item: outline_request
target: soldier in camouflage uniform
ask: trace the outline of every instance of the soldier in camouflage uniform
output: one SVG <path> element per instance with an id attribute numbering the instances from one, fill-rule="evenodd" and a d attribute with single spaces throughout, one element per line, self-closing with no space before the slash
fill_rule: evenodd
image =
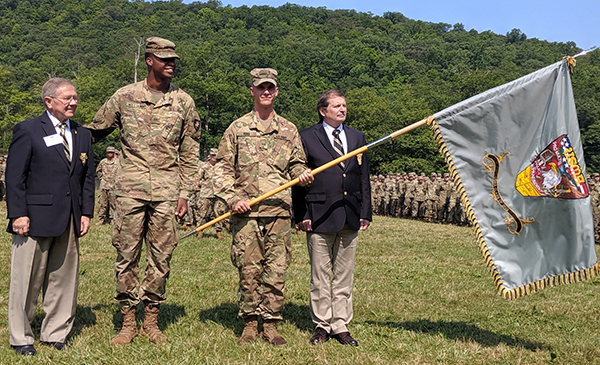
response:
<path id="1" fill-rule="evenodd" d="M 424 201 L 426 200 L 427 181 L 428 179 L 422 172 L 416 179 L 417 183 L 414 186 L 414 197 L 412 201 L 411 214 L 412 218 L 423 218 Z"/>
<path id="2" fill-rule="evenodd" d="M 211 148 L 207 161 L 199 166 L 198 175 L 199 183 L 201 187 L 197 199 L 199 208 L 197 211 L 197 227 L 227 212 L 228 210 L 226 205 L 223 200 L 215 196 L 214 192 L 215 180 L 215 175 L 214 166 L 216 162 L 216 156 L 219 151 L 215 148 Z M 221 221 L 214 224 L 216 234 L 218 239 L 222 239 L 223 221 Z M 202 238 L 203 232 L 201 231 L 197 233 L 197 238 Z"/>
<path id="3" fill-rule="evenodd" d="M 5 179 L 6 159 L 4 156 L 0 157 L 0 201 L 6 200 L 5 199 L 5 194 L 6 190 L 5 185 Z"/>
<path id="4" fill-rule="evenodd" d="M 114 217 L 115 206 L 114 183 L 118 165 L 118 161 L 115 157 L 116 149 L 110 146 L 106 150 L 106 157 L 100 161 L 96 169 L 96 176 L 100 181 L 99 192 L 97 200 L 97 212 L 98 220 L 97 224 L 102 224 L 109 223 Z"/>
<path id="5" fill-rule="evenodd" d="M 450 180 L 449 173 L 444 173 L 443 178 L 439 185 L 438 195 L 439 199 L 438 203 L 439 205 L 437 220 L 442 222 L 446 222 L 447 217 L 448 213 L 449 200 L 451 193 L 452 188 L 453 190 L 453 184 Z"/>
<path id="6" fill-rule="evenodd" d="M 432 222 L 437 219 L 438 209 L 438 201 L 439 185 L 437 179 L 437 175 L 435 172 L 431 174 L 431 177 L 426 186 L 425 191 L 425 200 L 423 204 L 423 219 L 428 222 Z"/>
<path id="7" fill-rule="evenodd" d="M 413 206 L 413 201 L 415 196 L 416 186 L 417 181 L 416 180 L 416 175 L 413 171 L 408 174 L 408 179 L 406 182 L 405 196 L 404 205 L 402 216 L 406 218 L 411 218 L 412 214 L 411 210 Z"/>
<path id="8" fill-rule="evenodd" d="M 144 303 L 144 321 L 139 334 L 147 336 L 152 343 L 163 342 L 168 340 L 156 325 L 160 304 L 165 301 L 166 281 L 169 276 L 172 253 L 178 243 L 176 219 L 185 215 L 198 159 L 200 127 L 200 121 L 193 99 L 185 92 L 171 83 L 176 61 L 175 45 L 166 39 L 151 37 L 146 40 L 145 60 L 148 70 L 148 77 L 140 82 L 123 87 L 107 100 L 97 113 L 88 128 L 92 131 L 93 140 L 98 141 L 119 127 L 122 152 L 115 187 L 117 202 L 113 233 L 113 245 L 117 250 L 116 270 L 117 286 L 115 299 L 122 305 L 123 325 L 118 335 L 110 341 L 114 344 L 128 344 L 138 334 L 134 311 L 140 300 Z M 146 243 L 146 269 L 143 281 L 139 282 L 138 267 L 144 239 Z"/>
<path id="9" fill-rule="evenodd" d="M 406 182 L 407 176 L 405 172 L 403 172 L 396 175 L 396 187 L 398 196 L 398 200 L 396 206 L 393 216 L 396 217 L 401 217 L 404 206 L 405 195 L 406 189 Z"/>
<path id="10" fill-rule="evenodd" d="M 224 133 L 220 143 L 217 158 L 216 173 L 220 179 L 216 195 L 225 200 L 234 213 L 231 220 L 231 228 L 233 239 L 231 250 L 231 261 L 238 270 L 239 276 L 238 301 L 239 310 L 238 315 L 246 322 L 239 344 L 253 343 L 258 337 L 258 318 L 262 316 L 263 324 L 262 337 L 274 346 L 286 345 L 286 341 L 277 331 L 275 323 L 281 319 L 284 300 L 285 277 L 291 258 L 291 194 L 287 189 L 250 207 L 249 201 L 286 183 L 292 178 L 299 178 L 302 186 L 312 183 L 313 178 L 306 166 L 306 159 L 297 129 L 293 124 L 276 114 L 273 108 L 274 100 L 278 93 L 276 71 L 269 68 L 251 70 L 252 82 L 250 91 L 254 99 L 254 110 L 233 122 Z"/>
<path id="11" fill-rule="evenodd" d="M 385 181 L 386 202 L 385 215 L 388 216 L 393 216 L 396 208 L 398 196 L 396 181 L 395 175 L 393 173 L 389 173 Z"/>
<path id="12" fill-rule="evenodd" d="M 592 210 L 593 217 L 594 235 L 595 241 L 597 245 L 600 241 L 600 193 L 597 188 L 596 182 L 592 179 L 588 181 L 590 190 L 590 195 Z"/>

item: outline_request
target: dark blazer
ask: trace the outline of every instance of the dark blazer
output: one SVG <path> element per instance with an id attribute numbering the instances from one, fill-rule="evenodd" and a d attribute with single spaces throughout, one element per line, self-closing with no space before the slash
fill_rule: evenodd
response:
<path id="1" fill-rule="evenodd" d="M 345 169 L 338 164 L 316 175 L 312 186 L 303 188 L 298 186 L 293 187 L 294 216 L 297 223 L 307 219 L 312 219 L 312 232 L 339 232 L 347 222 L 351 230 L 358 230 L 360 226 L 360 219 L 372 220 L 371 194 L 368 157 L 364 152 L 359 165 L 359 158 L 355 156 L 345 161 Z M 307 159 L 307 167 L 314 169 L 338 157 L 327 136 L 321 122 L 299 132 Z M 344 124 L 344 131 L 346 135 L 348 150 L 350 152 L 365 145 L 365 134 Z"/>
<path id="2" fill-rule="evenodd" d="M 13 129 L 13 134 L 8 156 L 5 176 L 8 219 L 29 216 L 30 222 L 29 235 L 39 237 L 58 237 L 65 231 L 69 218 L 73 213 L 76 235 L 80 233 L 80 221 L 82 215 L 93 217 L 94 201 L 94 165 L 90 131 L 70 120 L 72 138 L 72 163 L 70 167 L 61 144 L 47 147 L 43 137 L 57 133 L 46 111 L 40 116 L 17 124 Z M 13 233 L 11 221 L 6 232 Z"/>

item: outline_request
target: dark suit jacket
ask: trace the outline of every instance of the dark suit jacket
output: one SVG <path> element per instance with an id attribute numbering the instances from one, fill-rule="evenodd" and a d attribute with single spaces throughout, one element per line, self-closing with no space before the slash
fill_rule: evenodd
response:
<path id="1" fill-rule="evenodd" d="M 92 216 L 94 207 L 94 166 L 90 131 L 70 120 L 72 136 L 72 158 L 73 162 L 70 167 L 61 143 L 47 148 L 43 137 L 57 133 L 46 111 L 41 116 L 21 122 L 14 127 L 12 140 L 7 161 L 5 180 L 8 219 L 29 216 L 30 222 L 29 235 L 39 237 L 56 237 L 61 235 L 66 229 L 71 213 L 73 214 L 76 234 L 80 232 L 81 215 Z M 12 233 L 12 225 L 9 221 L 7 232 Z"/>
<path id="2" fill-rule="evenodd" d="M 313 184 L 309 187 L 304 188 L 297 186 L 293 187 L 294 216 L 297 223 L 307 219 L 312 219 L 312 232 L 339 232 L 347 222 L 351 230 L 358 230 L 360 226 L 360 219 L 372 220 L 371 194 L 368 158 L 363 152 L 360 165 L 357 155 L 345 161 L 344 170 L 338 164 L 316 175 Z M 312 169 L 317 168 L 337 157 L 321 122 L 299 132 L 307 159 L 307 166 Z M 365 145 L 365 134 L 344 124 L 344 129 L 348 146 L 348 153 Z"/>

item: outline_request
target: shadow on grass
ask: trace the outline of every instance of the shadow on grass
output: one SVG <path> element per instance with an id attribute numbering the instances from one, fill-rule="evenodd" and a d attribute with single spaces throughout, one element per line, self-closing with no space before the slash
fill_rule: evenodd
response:
<path id="1" fill-rule="evenodd" d="M 222 303 L 215 307 L 201 311 L 198 318 L 202 322 L 214 322 L 232 330 L 237 337 L 241 336 L 244 325 L 243 321 L 237 317 L 238 311 L 237 305 L 233 303 Z M 286 303 L 284 308 L 283 315 L 284 321 L 293 324 L 301 331 L 312 332 L 313 326 L 310 317 L 310 313 L 307 305 L 299 305 L 292 303 Z"/>
<path id="2" fill-rule="evenodd" d="M 456 322 L 440 321 L 434 322 L 427 320 L 417 320 L 419 321 L 399 322 L 386 322 L 366 321 L 366 323 L 381 326 L 385 326 L 402 329 L 414 332 L 427 333 L 439 333 L 449 339 L 463 341 L 472 341 L 484 346 L 492 347 L 497 346 L 501 343 L 511 347 L 522 347 L 530 351 L 547 350 L 552 350 L 549 346 L 542 343 L 529 341 L 515 337 L 495 333 L 491 331 L 481 329 L 474 325 L 463 322 Z"/>
<path id="3" fill-rule="evenodd" d="M 163 331 L 171 324 L 175 323 L 182 317 L 186 315 L 184 306 L 173 304 L 161 304 L 157 322 L 159 330 Z M 119 332 L 122 326 L 123 317 L 119 310 L 116 310 L 113 315 L 113 323 L 115 331 Z M 136 322 L 139 324 L 143 323 L 144 317 L 144 304 L 140 302 L 136 308 Z M 118 308 L 116 304 L 114 308 Z"/>
<path id="4" fill-rule="evenodd" d="M 76 308 L 75 317 L 73 327 L 70 333 L 67 338 L 68 340 L 80 334 L 83 328 L 90 327 L 96 325 L 96 316 L 93 310 L 94 308 L 87 306 L 83 307 L 77 304 Z M 34 318 L 31 325 L 34 334 L 39 334 L 41 329 L 42 322 L 45 317 L 45 313 L 37 313 Z"/>

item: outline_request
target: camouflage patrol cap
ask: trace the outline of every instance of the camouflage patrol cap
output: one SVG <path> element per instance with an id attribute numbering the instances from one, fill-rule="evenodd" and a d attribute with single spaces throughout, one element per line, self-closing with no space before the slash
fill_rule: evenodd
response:
<path id="1" fill-rule="evenodd" d="M 600 176 L 600 174 L 596 172 L 597 173 L 593 173 L 592 176 L 592 177 L 596 177 Z"/>
<path id="2" fill-rule="evenodd" d="M 175 44 L 172 42 L 166 39 L 158 37 L 151 37 L 146 39 L 146 53 L 150 53 L 154 55 L 159 58 L 174 58 L 181 59 L 175 52 Z"/>
<path id="3" fill-rule="evenodd" d="M 252 77 L 252 85 L 257 86 L 263 83 L 267 82 L 271 83 L 277 87 L 277 75 L 278 75 L 277 71 L 271 68 L 254 68 L 250 73 Z"/>
<path id="4" fill-rule="evenodd" d="M 450 177 L 449 173 L 444 173 L 443 177 L 446 178 L 446 177 Z"/>
<path id="5" fill-rule="evenodd" d="M 432 172 L 430 176 L 432 177 L 436 176 L 435 177 L 439 176 L 436 174 L 438 173 Z"/>
<path id="6" fill-rule="evenodd" d="M 209 152 L 209 155 L 214 155 L 216 156 L 218 152 L 218 149 L 216 148 L 211 148 Z"/>
<path id="7" fill-rule="evenodd" d="M 106 153 L 117 153 L 117 151 L 114 147 L 110 146 L 106 148 Z"/>

